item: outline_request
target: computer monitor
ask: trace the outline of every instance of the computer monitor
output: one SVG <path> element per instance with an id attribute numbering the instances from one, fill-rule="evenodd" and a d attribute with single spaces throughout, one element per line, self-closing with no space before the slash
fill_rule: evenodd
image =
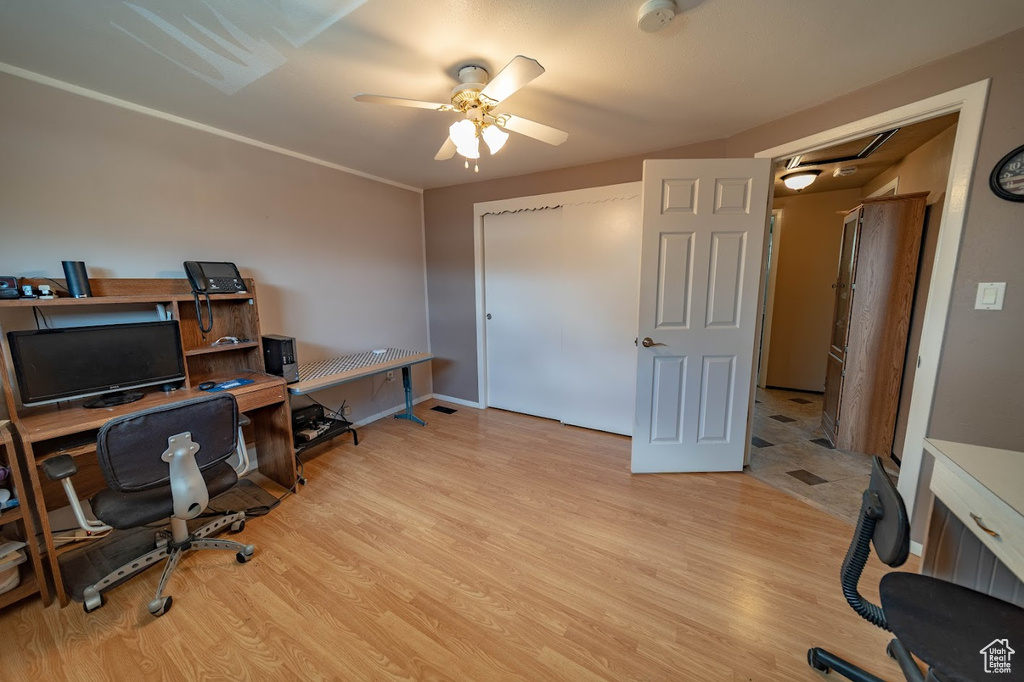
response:
<path id="1" fill-rule="evenodd" d="M 25 407 L 71 399 L 102 396 L 99 400 L 91 401 L 85 407 L 105 407 L 139 400 L 144 394 L 125 390 L 181 381 L 185 376 L 180 335 L 177 321 L 106 325 L 9 332 L 8 337 L 21 397 Z"/>

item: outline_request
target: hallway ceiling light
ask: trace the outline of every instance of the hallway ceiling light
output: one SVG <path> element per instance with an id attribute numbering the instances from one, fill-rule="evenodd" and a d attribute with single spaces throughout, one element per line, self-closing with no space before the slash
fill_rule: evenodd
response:
<path id="1" fill-rule="evenodd" d="M 797 191 L 801 191 L 813 183 L 821 172 L 820 170 L 809 170 L 790 173 L 781 177 L 784 184 L 790 189 Z"/>

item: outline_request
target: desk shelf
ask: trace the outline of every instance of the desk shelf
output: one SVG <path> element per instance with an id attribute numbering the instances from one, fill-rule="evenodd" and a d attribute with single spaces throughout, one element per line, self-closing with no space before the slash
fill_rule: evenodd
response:
<path id="1" fill-rule="evenodd" d="M 183 353 L 187 357 L 191 357 L 201 355 L 252 348 L 257 348 L 260 342 L 254 341 L 246 341 L 235 344 L 227 344 L 216 346 L 199 347 L 188 350 Z"/>
<path id="2" fill-rule="evenodd" d="M 66 296 L 50 299 L 0 299 L 0 308 L 65 307 L 109 305 L 153 304 L 193 301 L 192 293 L 182 294 L 171 293 L 171 294 L 112 295 L 94 296 L 83 298 L 71 298 Z M 242 293 L 217 294 L 213 297 L 213 301 L 232 300 L 247 300 L 253 298 L 253 293 L 249 292 Z"/>
<path id="3" fill-rule="evenodd" d="M 34 595 L 40 591 L 36 574 L 31 568 L 25 569 L 26 566 L 30 566 L 30 562 L 21 563 L 22 573 L 19 585 L 13 589 L 0 595 L 0 610 L 21 600 Z"/>

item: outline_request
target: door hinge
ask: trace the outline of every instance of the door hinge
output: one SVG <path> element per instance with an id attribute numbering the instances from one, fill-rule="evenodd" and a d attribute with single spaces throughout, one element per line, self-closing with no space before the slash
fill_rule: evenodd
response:
<path id="1" fill-rule="evenodd" d="M 917 359 L 917 367 L 920 368 L 922 360 L 921 356 L 919 355 Z"/>
<path id="2" fill-rule="evenodd" d="M 844 369 L 841 374 L 841 377 L 844 378 L 845 378 L 846 370 Z"/>

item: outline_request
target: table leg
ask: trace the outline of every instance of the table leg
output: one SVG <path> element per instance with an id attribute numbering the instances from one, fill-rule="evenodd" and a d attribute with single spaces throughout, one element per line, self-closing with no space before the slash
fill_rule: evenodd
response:
<path id="1" fill-rule="evenodd" d="M 395 415 L 395 419 L 406 419 L 417 423 L 426 427 L 426 422 L 415 416 L 413 412 L 412 387 L 411 380 L 411 374 L 409 365 L 402 367 L 402 377 L 405 396 L 405 411 Z"/>

